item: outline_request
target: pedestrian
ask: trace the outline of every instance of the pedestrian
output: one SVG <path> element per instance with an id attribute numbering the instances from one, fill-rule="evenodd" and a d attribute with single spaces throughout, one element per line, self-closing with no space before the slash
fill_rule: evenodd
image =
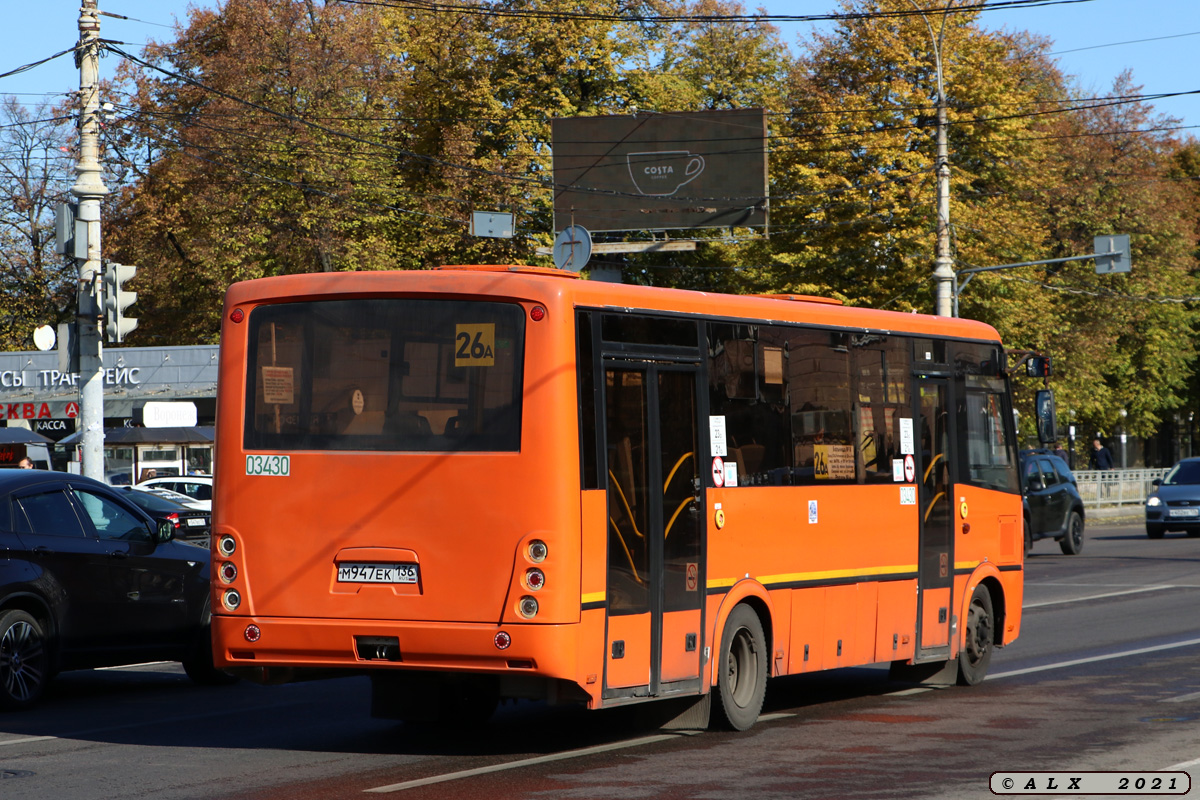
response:
<path id="1" fill-rule="evenodd" d="M 1068 455 L 1067 451 L 1062 448 L 1060 444 L 1056 443 L 1055 448 L 1053 454 L 1061 459 L 1065 462 L 1069 463 L 1068 459 Z"/>
<path id="2" fill-rule="evenodd" d="M 1093 469 L 1098 470 L 1111 470 L 1113 467 L 1113 461 L 1111 453 L 1103 444 L 1099 438 L 1093 439 L 1093 450 L 1090 456 L 1090 462 Z"/>
<path id="3" fill-rule="evenodd" d="M 27 457 L 23 457 L 19 462 L 18 466 L 23 469 L 33 469 L 34 465 L 31 459 Z"/>

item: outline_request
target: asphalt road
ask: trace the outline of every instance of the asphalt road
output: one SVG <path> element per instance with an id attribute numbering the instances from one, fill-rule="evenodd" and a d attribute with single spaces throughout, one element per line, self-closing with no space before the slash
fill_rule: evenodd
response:
<path id="1" fill-rule="evenodd" d="M 296 799 L 390 796 L 413 800 L 453 798 L 955 798 L 994 797 L 988 787 L 993 772 L 1178 769 L 1200 775 L 1200 542 L 1176 534 L 1151 542 L 1136 523 L 1092 522 L 1082 556 L 1063 556 L 1054 542 L 1039 542 L 1028 562 L 1023 632 L 1016 644 L 995 654 L 989 679 L 975 688 L 928 689 L 893 683 L 876 667 L 772 680 L 763 719 L 746 734 L 659 732 L 628 709 L 602 713 L 529 704 L 504 707 L 488 727 L 472 733 L 371 720 L 364 678 L 277 686 L 194 687 L 173 664 L 60 675 L 42 706 L 28 713 L 0 715 L 0 796 L 3 800 L 173 798 Z"/>

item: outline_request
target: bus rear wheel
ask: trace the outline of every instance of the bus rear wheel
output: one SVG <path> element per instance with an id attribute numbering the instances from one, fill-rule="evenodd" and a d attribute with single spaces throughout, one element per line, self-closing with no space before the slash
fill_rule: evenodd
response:
<path id="1" fill-rule="evenodd" d="M 995 625 L 992 601 L 989 590 L 984 585 L 979 585 L 974 590 L 968 610 L 964 645 L 959 654 L 959 665 L 958 684 L 964 686 L 975 685 L 983 681 L 987 672 L 994 647 L 994 635 Z"/>
<path id="2" fill-rule="evenodd" d="M 742 604 L 734 608 L 729 617 L 723 630 L 718 666 L 717 697 L 717 722 L 724 728 L 740 731 L 750 728 L 758 718 L 765 696 L 768 667 L 768 656 L 762 624 L 757 615 L 749 606 Z"/>

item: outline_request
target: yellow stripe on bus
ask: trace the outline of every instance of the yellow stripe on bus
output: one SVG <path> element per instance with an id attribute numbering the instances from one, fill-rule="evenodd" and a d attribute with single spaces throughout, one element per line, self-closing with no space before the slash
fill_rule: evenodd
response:
<path id="1" fill-rule="evenodd" d="M 755 579 L 764 585 L 782 583 L 830 580 L 871 575 L 883 576 L 887 575 L 915 573 L 918 569 L 916 564 L 894 566 L 874 567 L 840 570 L 832 570 L 759 576 Z M 739 580 L 735 578 L 709 580 L 707 584 L 708 588 L 727 588 L 732 586 Z"/>
<path id="2" fill-rule="evenodd" d="M 581 595 L 581 604 L 586 604 L 594 602 L 603 602 L 606 598 L 606 591 L 601 591 L 599 592 L 585 593 Z"/>

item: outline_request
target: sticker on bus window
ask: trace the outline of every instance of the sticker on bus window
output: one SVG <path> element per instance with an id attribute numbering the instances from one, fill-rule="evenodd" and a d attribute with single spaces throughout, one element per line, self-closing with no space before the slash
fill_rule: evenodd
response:
<path id="1" fill-rule="evenodd" d="M 723 415 L 709 416 L 710 446 L 711 455 L 723 457 L 727 456 L 726 427 L 725 417 Z"/>
<path id="2" fill-rule="evenodd" d="M 294 401 L 294 372 L 292 367 L 262 366 L 262 373 L 264 403 L 271 404 L 291 405 Z"/>
<path id="3" fill-rule="evenodd" d="M 913 418 L 899 418 L 900 440 L 900 451 L 901 455 L 906 455 L 915 454 Z"/>
<path id="4" fill-rule="evenodd" d="M 855 468 L 853 447 L 848 445 L 816 444 L 814 448 L 814 477 L 819 480 L 836 480 L 853 479 L 855 475 Z"/>
<path id="5" fill-rule="evenodd" d="M 915 486 L 900 486 L 900 505 L 916 505 L 917 501 L 917 494 Z"/>
<path id="6" fill-rule="evenodd" d="M 495 323 L 483 323 L 479 324 L 456 324 L 455 345 L 455 367 L 489 367 L 495 365 Z"/>
<path id="7" fill-rule="evenodd" d="M 893 481 L 898 483 L 905 481 L 904 472 L 904 461 L 901 459 L 892 459 L 892 463 Z"/>

